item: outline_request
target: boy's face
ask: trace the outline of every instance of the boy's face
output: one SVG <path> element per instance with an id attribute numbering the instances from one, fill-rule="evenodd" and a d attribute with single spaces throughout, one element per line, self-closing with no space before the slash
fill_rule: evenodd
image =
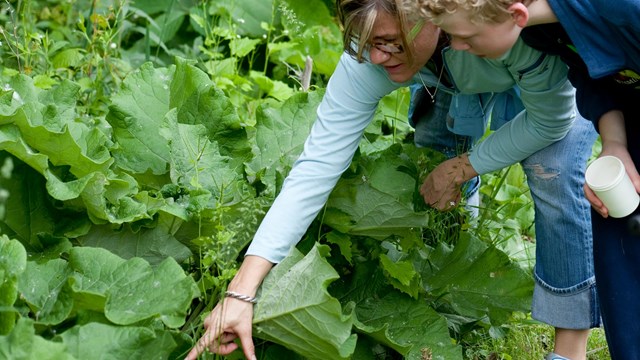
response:
<path id="1" fill-rule="evenodd" d="M 439 26 L 451 36 L 451 48 L 458 50 L 467 51 L 480 57 L 484 57 L 493 59 L 498 58 L 504 54 L 515 44 L 522 29 L 511 17 L 500 23 L 471 23 L 470 16 L 467 10 L 459 10 L 453 14 L 446 14 L 441 16 L 442 22 Z"/>

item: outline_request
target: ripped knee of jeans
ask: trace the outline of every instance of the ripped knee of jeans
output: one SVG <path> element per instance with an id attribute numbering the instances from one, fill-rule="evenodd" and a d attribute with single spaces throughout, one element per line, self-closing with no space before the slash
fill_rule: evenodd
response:
<path id="1" fill-rule="evenodd" d="M 557 169 L 553 169 L 546 167 L 539 163 L 534 164 L 527 164 L 523 166 L 523 168 L 528 177 L 532 179 L 543 180 L 553 180 L 559 177 L 561 173 Z"/>

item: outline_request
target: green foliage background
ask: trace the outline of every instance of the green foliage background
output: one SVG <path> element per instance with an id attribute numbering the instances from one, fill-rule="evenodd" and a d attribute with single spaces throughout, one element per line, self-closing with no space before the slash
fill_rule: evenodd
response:
<path id="1" fill-rule="evenodd" d="M 341 37 L 330 0 L 262 0 L 4 1 L 0 5 L 1 33 L 0 152 L 0 359 L 87 359 L 99 354 L 108 359 L 182 358 L 200 335 L 203 316 L 213 307 L 242 260 L 242 254 L 302 148 L 328 80 L 341 53 Z M 417 191 L 422 178 L 444 158 L 440 153 L 414 147 L 406 117 L 409 91 L 403 88 L 384 98 L 349 170 L 344 174 L 324 209 L 293 253 L 271 272 L 261 287 L 253 325 L 261 358 L 355 359 L 404 358 L 463 359 L 462 344 L 478 330 L 497 334 L 519 314 L 528 312 L 532 290 L 531 263 L 533 208 L 518 167 L 483 177 L 483 205 L 478 218 L 471 218 L 463 208 L 445 214 L 424 208 Z"/>

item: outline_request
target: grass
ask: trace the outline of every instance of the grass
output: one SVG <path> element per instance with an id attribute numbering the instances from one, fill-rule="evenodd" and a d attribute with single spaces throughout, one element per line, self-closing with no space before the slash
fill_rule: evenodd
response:
<path id="1" fill-rule="evenodd" d="M 554 332 L 552 327 L 543 324 L 523 322 L 519 323 L 511 323 L 502 337 L 492 337 L 487 333 L 475 335 L 473 341 L 464 345 L 464 360 L 542 360 L 553 348 Z M 608 349 L 603 328 L 592 329 L 587 346 L 587 360 L 611 360 Z"/>

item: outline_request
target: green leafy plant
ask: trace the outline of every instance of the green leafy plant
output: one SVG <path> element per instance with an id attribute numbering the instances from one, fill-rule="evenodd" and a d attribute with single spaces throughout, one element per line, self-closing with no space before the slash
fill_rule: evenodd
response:
<path id="1" fill-rule="evenodd" d="M 340 32 L 326 3 L 297 0 L 216 2 L 182 0 L 62 2 L 64 1 L 2 3 L 4 47 L 0 59 L 5 66 L 0 93 L 0 159 L 4 165 L 0 182 L 4 218 L 0 218 L 0 291 L 0 357 L 85 359 L 100 351 L 118 358 L 183 357 L 201 333 L 203 316 L 216 304 L 242 259 L 243 252 L 303 146 L 328 79 L 341 52 Z M 260 302 L 255 308 L 254 331 L 263 358 L 371 359 L 380 357 L 418 359 L 440 356 L 449 359 L 463 359 L 463 339 L 475 330 L 498 329 L 513 320 L 513 314 L 528 311 L 533 281 L 510 244 L 532 236 L 525 189 L 512 174 L 484 179 L 485 211 L 478 227 L 463 208 L 444 214 L 425 207 L 417 190 L 425 175 L 445 158 L 440 154 L 413 146 L 406 116 L 409 92 L 403 88 L 384 98 L 350 167 L 341 178 L 326 205 L 296 249 L 270 273 L 259 292 Z M 517 224 L 505 237 L 503 221 L 514 217 Z"/>

